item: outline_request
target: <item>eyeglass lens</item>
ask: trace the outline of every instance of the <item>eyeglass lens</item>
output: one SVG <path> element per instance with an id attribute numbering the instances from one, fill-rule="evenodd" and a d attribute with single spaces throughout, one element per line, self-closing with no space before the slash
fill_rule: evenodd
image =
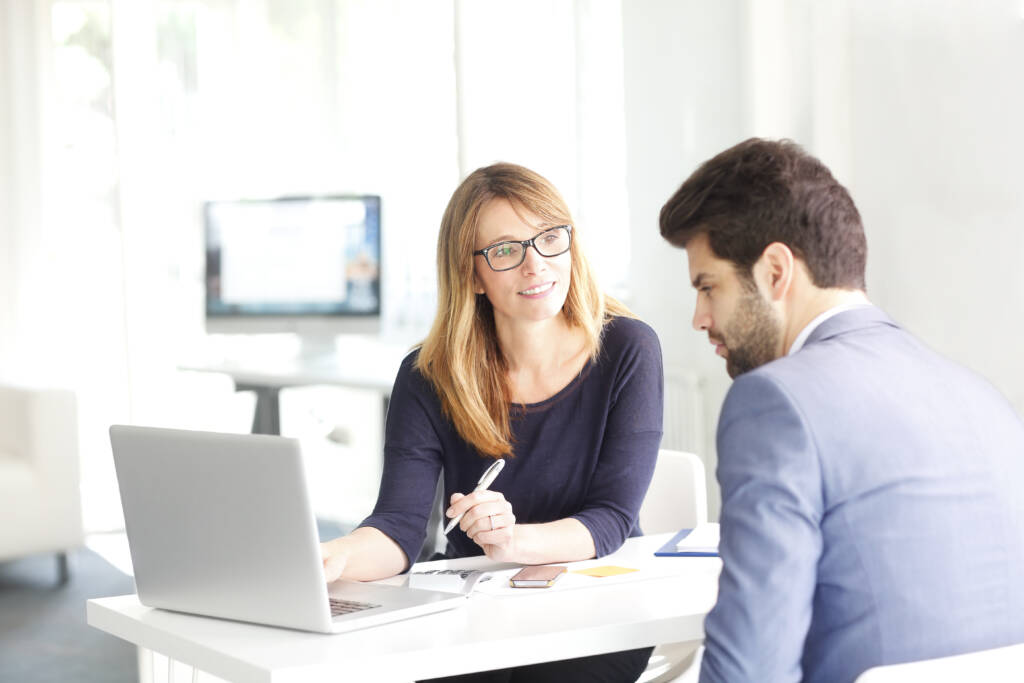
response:
<path id="1" fill-rule="evenodd" d="M 487 258 L 490 266 L 495 270 L 504 270 L 518 266 L 525 258 L 525 252 L 526 246 L 520 242 L 502 242 L 490 248 L 487 252 Z M 536 236 L 532 242 L 539 254 L 546 257 L 557 256 L 567 251 L 570 246 L 570 233 L 568 227 L 560 226 L 548 230 Z"/>

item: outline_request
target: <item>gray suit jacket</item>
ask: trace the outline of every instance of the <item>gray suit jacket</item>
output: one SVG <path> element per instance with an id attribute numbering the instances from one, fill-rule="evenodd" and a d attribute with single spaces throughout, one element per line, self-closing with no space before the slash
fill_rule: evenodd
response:
<path id="1" fill-rule="evenodd" d="M 777 681 L 848 682 L 872 666 L 936 657 L 1024 642 L 1024 424 L 1006 400 L 984 380 L 934 353 L 873 306 L 841 312 L 818 326 L 800 351 L 740 376 L 728 392 L 717 429 L 718 477 L 723 492 L 721 555 L 724 563 L 717 604 L 706 619 L 706 649 L 700 681 Z"/>

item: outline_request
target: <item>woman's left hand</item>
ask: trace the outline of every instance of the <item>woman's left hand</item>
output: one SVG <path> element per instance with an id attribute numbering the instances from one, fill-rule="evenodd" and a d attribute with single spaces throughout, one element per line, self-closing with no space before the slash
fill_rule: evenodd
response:
<path id="1" fill-rule="evenodd" d="M 515 517 L 511 505 L 499 491 L 483 490 L 464 495 L 458 492 L 452 495 L 446 515 L 450 520 L 464 512 L 459 527 L 476 543 L 481 547 L 488 558 L 497 561 L 515 561 Z"/>

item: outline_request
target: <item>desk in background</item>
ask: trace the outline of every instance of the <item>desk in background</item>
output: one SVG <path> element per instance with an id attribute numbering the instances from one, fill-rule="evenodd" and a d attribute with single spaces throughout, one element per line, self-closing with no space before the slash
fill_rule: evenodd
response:
<path id="1" fill-rule="evenodd" d="M 629 539 L 620 551 L 597 562 L 635 567 L 656 566 L 646 577 L 640 571 L 634 581 L 603 584 L 596 578 L 594 587 L 560 591 L 557 586 L 505 598 L 474 593 L 462 608 L 340 635 L 315 634 L 174 613 L 142 606 L 135 595 L 88 600 L 87 617 L 88 624 L 139 646 L 225 679 L 242 683 L 273 683 L 307 681 L 407 681 L 591 655 L 672 642 L 703 640 L 703 619 L 716 601 L 720 560 L 716 558 L 653 558 L 653 554 L 672 534 L 663 534 Z M 443 568 L 484 568 L 495 565 L 483 557 L 416 564 L 415 570 Z"/>
<path id="2" fill-rule="evenodd" d="M 183 370 L 220 373 L 231 377 L 238 391 L 254 391 L 257 400 L 252 432 L 262 434 L 280 434 L 280 390 L 289 387 L 320 385 L 329 385 L 377 391 L 382 397 L 385 418 L 392 387 L 402 360 L 410 351 L 412 344 L 382 341 L 371 338 L 354 338 L 339 338 L 335 352 L 306 357 L 298 355 L 282 356 L 249 353 L 244 357 L 199 357 L 183 363 L 178 367 Z"/>

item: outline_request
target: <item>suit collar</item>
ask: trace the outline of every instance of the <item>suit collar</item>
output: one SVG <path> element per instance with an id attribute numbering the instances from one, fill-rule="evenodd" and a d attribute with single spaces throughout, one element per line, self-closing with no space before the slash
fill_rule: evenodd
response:
<path id="1" fill-rule="evenodd" d="M 897 328 L 899 327 L 886 313 L 876 306 L 871 305 L 856 308 L 839 313 L 827 319 L 814 329 L 805 342 L 804 347 L 811 344 L 828 339 L 837 335 L 878 325 L 887 325 Z"/>

